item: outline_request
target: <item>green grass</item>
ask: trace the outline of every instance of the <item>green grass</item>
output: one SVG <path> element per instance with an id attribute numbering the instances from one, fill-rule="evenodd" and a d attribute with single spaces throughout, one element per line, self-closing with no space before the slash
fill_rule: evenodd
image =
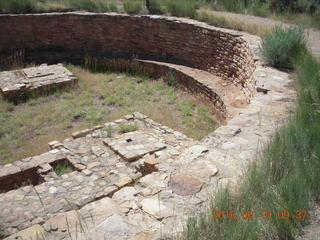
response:
<path id="1" fill-rule="evenodd" d="M 320 63 L 309 54 L 304 52 L 296 57 L 297 82 L 298 94 L 298 105 L 295 113 L 288 124 L 277 132 L 264 151 L 259 155 L 257 160 L 246 171 L 242 180 L 238 183 L 236 192 L 231 192 L 227 187 L 220 190 L 206 211 L 190 217 L 184 233 L 178 239 L 198 240 L 211 239 L 239 240 L 274 239 L 295 239 L 299 231 L 306 223 L 303 219 L 296 219 L 297 211 L 310 210 L 310 204 L 320 196 L 319 180 L 320 174 L 320 79 Z M 251 211 L 257 215 L 261 215 L 263 211 L 270 211 L 274 216 L 267 218 L 254 217 L 250 219 L 211 219 L 215 210 L 220 211 L 235 211 L 238 217 L 245 211 Z M 287 219 L 279 219 L 277 215 L 279 211 L 288 211 L 294 217 Z"/>
<path id="2" fill-rule="evenodd" d="M 69 6 L 71 9 L 78 10 L 85 9 L 89 11 L 104 12 L 117 12 L 118 10 L 118 9 L 115 3 L 109 3 L 105 1 L 87 0 L 69 0 Z"/>
<path id="3" fill-rule="evenodd" d="M 143 2 L 142 2 L 139 0 L 126 0 L 128 1 L 124 1 L 123 5 L 125 12 L 126 12 L 130 14 L 137 14 L 142 10 Z"/>
<path id="4" fill-rule="evenodd" d="M 167 12 L 175 16 L 182 17 L 186 17 L 195 18 L 197 13 L 197 9 L 199 8 L 199 2 L 195 0 L 167 0 L 165 3 Z"/>
<path id="5" fill-rule="evenodd" d="M 0 3 L 0 8 L 2 12 L 21 13 L 28 13 L 32 12 L 36 10 L 36 1 L 34 0 L 1 0 Z"/>
<path id="6" fill-rule="evenodd" d="M 62 140 L 69 137 L 72 132 L 115 120 L 136 111 L 143 113 L 156 121 L 182 132 L 195 139 L 200 139 L 216 128 L 215 119 L 210 109 L 197 102 L 191 95 L 169 86 L 162 81 L 152 80 L 145 77 L 111 73 L 93 73 L 75 66 L 66 65 L 79 79 L 79 84 L 74 88 L 57 91 L 50 95 L 30 99 L 26 102 L 15 105 L 13 103 L 0 98 L 0 163 L 4 164 L 27 157 L 40 154 L 48 150 L 47 142 L 54 140 Z M 193 100 L 196 104 L 190 121 L 185 121 L 183 114 L 177 107 L 182 104 Z M 197 112 L 200 107 L 205 109 L 205 117 Z"/>
<path id="7" fill-rule="evenodd" d="M 139 128 L 137 124 L 138 123 L 123 124 L 124 123 L 120 124 L 119 128 L 119 132 L 122 133 L 126 133 L 130 132 L 137 131 Z"/>
<path id="8" fill-rule="evenodd" d="M 58 163 L 53 167 L 53 171 L 59 176 L 61 176 L 61 175 L 69 173 L 73 171 L 72 167 L 70 167 L 70 165 L 66 162 L 68 161 L 65 161 Z"/>
<path id="9" fill-rule="evenodd" d="M 261 51 L 262 55 L 265 60 L 270 66 L 284 68 L 293 68 L 294 63 L 294 59 L 297 59 L 297 56 L 300 56 L 302 52 L 306 51 L 306 42 L 304 34 L 303 29 L 298 27 L 290 27 L 286 29 L 281 27 L 277 26 L 263 39 Z"/>
<path id="10" fill-rule="evenodd" d="M 104 129 L 106 134 L 107 139 L 108 138 L 111 138 L 113 133 L 113 129 L 111 125 L 110 125 Z"/>

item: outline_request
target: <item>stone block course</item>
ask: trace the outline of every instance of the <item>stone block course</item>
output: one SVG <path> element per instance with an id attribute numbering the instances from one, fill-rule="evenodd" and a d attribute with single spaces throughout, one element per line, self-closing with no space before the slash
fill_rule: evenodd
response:
<path id="1" fill-rule="evenodd" d="M 252 97 L 252 89 L 247 87 L 254 84 L 252 74 L 255 68 L 251 51 L 240 35 L 230 31 L 216 28 L 194 20 L 160 16 L 131 16 L 124 14 L 108 13 L 104 14 L 92 13 L 52 13 L 50 14 L 6 15 L 0 15 L 0 53 L 12 49 L 32 49 L 40 51 L 46 49 L 51 51 L 60 49 L 76 51 L 91 55 L 98 55 L 111 58 L 117 57 L 136 58 L 181 64 L 210 72 L 220 77 L 227 82 L 232 82 L 241 89 L 250 89 L 244 92 Z"/>

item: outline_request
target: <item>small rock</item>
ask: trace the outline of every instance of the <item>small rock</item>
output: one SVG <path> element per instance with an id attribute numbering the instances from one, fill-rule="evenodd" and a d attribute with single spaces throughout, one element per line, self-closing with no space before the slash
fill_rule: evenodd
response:
<path id="1" fill-rule="evenodd" d="M 82 164 L 74 164 L 74 166 L 77 170 L 81 171 L 87 168 L 86 167 L 86 166 Z"/>
<path id="2" fill-rule="evenodd" d="M 132 183 L 133 180 L 131 180 L 133 179 L 127 176 L 123 176 L 121 177 L 120 177 L 119 181 L 115 183 L 116 186 L 120 188 L 129 184 Z"/>
<path id="3" fill-rule="evenodd" d="M 172 176 L 171 175 L 171 179 L 169 185 L 173 191 L 174 192 L 179 195 L 184 196 L 193 195 L 200 191 L 204 183 L 200 181 L 196 178 L 192 176 L 184 174 L 176 174 Z"/>
<path id="4" fill-rule="evenodd" d="M 95 162 L 89 163 L 87 166 L 88 169 L 91 169 L 101 165 L 101 162 L 97 161 Z"/>
<path id="5" fill-rule="evenodd" d="M 53 194 L 57 192 L 58 189 L 57 188 L 52 186 L 52 187 L 49 188 L 49 193 Z"/>
<path id="6" fill-rule="evenodd" d="M 43 227 L 45 231 L 50 232 L 51 231 L 51 227 L 49 223 L 46 223 L 41 226 Z"/>
<path id="7" fill-rule="evenodd" d="M 89 169 L 86 169 L 82 170 L 82 173 L 86 175 L 87 176 L 88 176 L 92 175 L 92 171 L 88 170 Z"/>

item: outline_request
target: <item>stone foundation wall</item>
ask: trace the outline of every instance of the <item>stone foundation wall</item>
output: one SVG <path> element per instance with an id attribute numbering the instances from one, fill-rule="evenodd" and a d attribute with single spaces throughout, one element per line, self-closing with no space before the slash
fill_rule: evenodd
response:
<path id="1" fill-rule="evenodd" d="M 84 65 L 85 67 L 93 70 L 98 69 L 107 69 L 112 71 L 129 72 L 146 75 L 157 79 L 162 78 L 162 80 L 179 88 L 190 93 L 191 94 L 210 105 L 212 109 L 214 109 L 217 114 L 217 117 L 221 120 L 226 118 L 228 110 L 226 105 L 228 101 L 226 101 L 219 96 L 219 92 L 211 87 L 206 82 L 202 81 L 201 76 L 192 76 L 175 65 L 152 61 L 141 60 L 115 59 L 109 59 L 103 58 L 97 59 L 88 57 L 84 61 Z M 172 77 L 175 83 L 170 83 L 170 77 Z"/>
<path id="2" fill-rule="evenodd" d="M 238 35 L 192 20 L 161 16 L 131 16 L 123 14 L 69 13 L 52 13 L 48 14 L 12 15 L 0 15 L 0 53 L 13 49 L 30 49 L 60 51 L 64 50 L 81 52 L 81 54 L 97 55 L 107 57 L 135 58 L 160 61 L 185 65 L 208 71 L 222 78 L 226 81 L 234 83 L 242 89 L 248 97 L 252 95 L 254 81 L 252 77 L 255 68 L 252 54 L 246 42 Z"/>

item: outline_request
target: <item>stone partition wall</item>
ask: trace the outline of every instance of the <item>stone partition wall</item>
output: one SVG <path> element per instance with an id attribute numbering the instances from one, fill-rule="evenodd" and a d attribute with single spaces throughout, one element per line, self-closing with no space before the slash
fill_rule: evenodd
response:
<path id="1" fill-rule="evenodd" d="M 242 37 L 227 30 L 222 30 L 194 20 L 162 16 L 130 16 L 125 14 L 79 13 L 48 13 L 44 14 L 14 15 L 0 15 L 0 54 L 12 49 L 25 49 L 27 55 L 30 50 L 39 52 L 44 51 L 65 51 L 85 55 L 103 56 L 113 58 L 137 58 L 147 60 L 153 60 L 189 66 L 210 72 L 220 77 L 229 83 L 231 82 L 241 88 L 248 97 L 252 95 L 254 83 L 252 76 L 255 68 L 252 54 L 246 42 Z"/>

